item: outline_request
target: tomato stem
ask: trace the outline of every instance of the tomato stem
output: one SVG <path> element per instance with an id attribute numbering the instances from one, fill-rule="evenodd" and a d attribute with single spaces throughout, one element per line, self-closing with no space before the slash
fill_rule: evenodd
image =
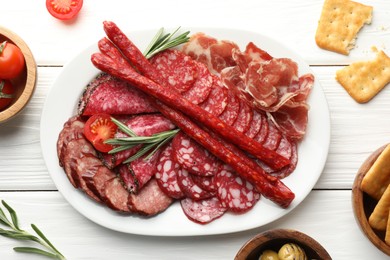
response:
<path id="1" fill-rule="evenodd" d="M 7 41 L 4 41 L 0 46 L 0 55 L 1 55 L 6 45 Z"/>
<path id="2" fill-rule="evenodd" d="M 13 94 L 9 94 L 3 93 L 3 89 L 5 85 L 5 81 L 3 80 L 1 81 L 0 82 L 0 99 L 3 98 L 13 98 L 14 96 Z M 0 47 L 1 48 L 1 45 Z M 0 50 L 1 52 L 1 49 Z"/>

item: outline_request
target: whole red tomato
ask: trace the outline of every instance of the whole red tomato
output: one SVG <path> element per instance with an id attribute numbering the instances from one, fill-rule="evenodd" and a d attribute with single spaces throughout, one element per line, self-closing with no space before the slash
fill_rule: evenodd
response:
<path id="1" fill-rule="evenodd" d="M 19 48 L 15 45 L 6 41 L 4 41 L 0 46 L 0 78 L 3 79 L 11 79 L 15 78 L 20 74 L 23 69 L 25 65 L 25 60 L 23 54 Z"/>
<path id="2" fill-rule="evenodd" d="M 14 87 L 10 81 L 6 80 L 0 80 L 0 111 L 5 109 L 6 108 L 10 105 L 14 98 L 14 94 L 15 90 Z"/>

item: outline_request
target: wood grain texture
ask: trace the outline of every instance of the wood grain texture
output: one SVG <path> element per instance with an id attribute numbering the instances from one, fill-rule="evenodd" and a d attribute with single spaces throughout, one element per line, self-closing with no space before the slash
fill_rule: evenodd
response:
<path id="1" fill-rule="evenodd" d="M 162 1 L 136 1 L 118 0 L 109 2 L 102 0 L 86 1 L 77 19 L 69 22 L 62 22 L 51 17 L 44 4 L 26 0 L 3 2 L 0 19 L 1 25 L 14 31 L 28 44 L 38 65 L 38 74 L 37 86 L 33 96 L 26 108 L 12 120 L 0 125 L 0 199 L 4 199 L 19 212 L 22 226 L 29 230 L 29 223 L 35 223 L 69 259 L 233 259 L 242 245 L 252 237 L 263 231 L 278 228 L 296 229 L 314 238 L 329 252 L 333 259 L 389 259 L 386 255 L 379 251 L 360 230 L 352 211 L 351 193 L 353 181 L 364 160 L 376 149 L 389 142 L 390 116 L 390 90 L 388 86 L 367 104 L 362 105 L 355 102 L 335 80 L 335 71 L 352 62 L 375 57 L 370 46 L 376 46 L 389 54 L 390 42 L 390 0 L 365 0 L 360 2 L 374 7 L 372 25 L 367 25 L 359 32 L 356 47 L 346 56 L 323 50 L 315 46 L 314 35 L 324 0 L 277 0 L 273 1 L 259 0 L 249 0 L 242 3 L 235 0 L 198 1 L 189 5 L 180 0 Z M 242 29 L 263 34 L 282 42 L 302 56 L 311 66 L 324 91 L 329 105 L 332 128 L 329 155 L 321 177 L 307 199 L 289 214 L 272 223 L 257 229 L 231 234 L 201 237 L 170 238 L 139 236 L 115 232 L 102 227 L 86 219 L 72 208 L 57 190 L 48 173 L 40 150 L 40 119 L 45 99 L 54 81 L 64 65 L 74 56 L 104 36 L 102 25 L 103 20 L 112 20 L 127 32 L 164 27 L 208 27 Z M 19 242 L 0 237 L 0 259 L 26 259 L 26 255 L 15 253 L 11 247 L 20 246 Z M 43 258 L 27 256 L 30 260 Z"/>

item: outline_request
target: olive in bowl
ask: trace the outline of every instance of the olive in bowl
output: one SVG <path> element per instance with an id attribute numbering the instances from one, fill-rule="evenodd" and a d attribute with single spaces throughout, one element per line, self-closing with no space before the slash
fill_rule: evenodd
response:
<path id="1" fill-rule="evenodd" d="M 0 124 L 12 118 L 16 115 L 27 105 L 31 98 L 36 86 L 37 68 L 35 60 L 28 46 L 17 34 L 6 28 L 0 26 L 0 76 Z"/>
<path id="2" fill-rule="evenodd" d="M 245 243 L 236 255 L 234 260 L 282 260 L 305 259 L 315 259 L 328 260 L 332 259 L 328 253 L 317 241 L 305 234 L 295 230 L 287 229 L 276 229 L 272 230 L 266 231 L 254 237 Z"/>

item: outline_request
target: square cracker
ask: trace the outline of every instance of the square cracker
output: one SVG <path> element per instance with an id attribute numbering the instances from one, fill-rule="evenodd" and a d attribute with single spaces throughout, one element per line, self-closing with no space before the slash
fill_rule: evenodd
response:
<path id="1" fill-rule="evenodd" d="M 359 103 L 365 103 L 369 101 L 390 82 L 390 59 L 383 51 L 379 51 L 375 59 L 370 61 L 362 61 L 356 62 L 336 72 L 336 79 L 344 88 L 352 98 Z"/>
<path id="2" fill-rule="evenodd" d="M 369 217 L 369 225 L 374 229 L 383 231 L 387 229 L 387 226 L 390 208 L 390 184 L 386 189 L 384 193 L 381 197 L 370 216 Z"/>
<path id="3" fill-rule="evenodd" d="M 364 23 L 369 24 L 371 23 L 373 7 L 364 5 L 359 3 L 347 0 L 325 0 L 315 36 L 316 43 L 321 48 L 347 55 L 354 46 L 356 36 L 359 30 L 363 27 Z"/>
<path id="4" fill-rule="evenodd" d="M 387 145 L 386 147 L 378 157 L 366 174 L 362 180 L 360 188 L 370 196 L 375 199 L 379 201 L 385 191 L 390 183 L 390 145 Z"/>

